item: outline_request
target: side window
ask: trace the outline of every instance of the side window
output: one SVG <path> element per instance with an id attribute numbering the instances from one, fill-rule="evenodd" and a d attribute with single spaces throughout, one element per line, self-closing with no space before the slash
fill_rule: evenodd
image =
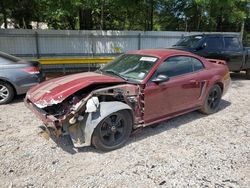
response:
<path id="1" fill-rule="evenodd" d="M 213 49 L 211 50 L 218 49 L 222 49 L 223 47 L 223 41 L 222 37 L 207 37 L 205 40 L 206 45 L 207 43 L 206 49 Z"/>
<path id="2" fill-rule="evenodd" d="M 225 49 L 230 50 L 239 50 L 241 47 L 239 39 L 236 37 L 226 37 L 224 38 L 225 44 Z"/>
<path id="3" fill-rule="evenodd" d="M 169 58 L 159 66 L 153 77 L 155 77 L 161 74 L 168 76 L 168 77 L 172 77 L 185 74 L 192 72 L 193 72 L 193 63 L 191 58 L 190 57 L 180 56 L 175 56 L 177 57 L 173 57 Z"/>
<path id="4" fill-rule="evenodd" d="M 198 59 L 193 58 L 189 57 L 192 59 L 193 66 L 193 70 L 194 72 L 200 70 L 204 68 L 203 63 L 198 60 Z"/>

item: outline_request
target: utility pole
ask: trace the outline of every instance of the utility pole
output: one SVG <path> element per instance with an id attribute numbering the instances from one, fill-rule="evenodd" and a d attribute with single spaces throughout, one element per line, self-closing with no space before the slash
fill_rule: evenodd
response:
<path id="1" fill-rule="evenodd" d="M 241 42 L 243 39 L 244 31 L 245 23 L 245 19 L 244 17 L 242 24 L 241 25 L 240 38 Z"/>

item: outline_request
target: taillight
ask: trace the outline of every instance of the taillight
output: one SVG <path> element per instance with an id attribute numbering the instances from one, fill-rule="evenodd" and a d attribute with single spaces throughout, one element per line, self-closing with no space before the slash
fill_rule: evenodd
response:
<path id="1" fill-rule="evenodd" d="M 30 74 L 39 74 L 40 72 L 39 67 L 26 67 L 28 68 L 23 68 L 22 70 Z"/>

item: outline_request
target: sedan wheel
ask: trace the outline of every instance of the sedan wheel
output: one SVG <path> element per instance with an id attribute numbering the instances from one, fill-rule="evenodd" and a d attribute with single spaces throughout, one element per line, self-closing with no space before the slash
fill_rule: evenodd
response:
<path id="1" fill-rule="evenodd" d="M 92 142 L 94 146 L 98 149 L 105 151 L 108 151 L 116 149 L 121 147 L 128 139 L 132 130 L 132 118 L 130 114 L 126 111 L 119 111 L 114 113 L 113 113 L 100 122 L 96 128 L 93 135 Z"/>
<path id="2" fill-rule="evenodd" d="M 214 85 L 210 90 L 207 97 L 206 96 L 205 102 L 202 109 L 200 110 L 204 113 L 207 114 L 211 114 L 217 112 L 219 108 L 220 100 L 221 102 L 222 91 L 219 85 Z"/>
<path id="3" fill-rule="evenodd" d="M 12 87 L 8 84 L 4 82 L 0 82 L 0 104 L 6 104 L 8 103 L 13 99 L 14 95 L 14 91 Z"/>

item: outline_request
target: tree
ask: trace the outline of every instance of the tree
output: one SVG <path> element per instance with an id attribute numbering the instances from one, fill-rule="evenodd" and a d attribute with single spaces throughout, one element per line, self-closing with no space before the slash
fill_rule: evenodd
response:
<path id="1" fill-rule="evenodd" d="M 147 31 L 156 30 L 200 31 L 240 31 L 244 22 L 246 27 L 249 31 L 249 23 L 245 21 L 249 19 L 250 0 L 241 0 L 237 1 L 233 0 L 7 0 L 0 0 L 0 22 L 5 23 L 5 28 L 7 25 L 7 18 L 13 19 L 17 28 L 30 28 L 30 21 L 46 22 L 51 29 L 73 29 L 90 30 L 94 29 L 99 30 L 143 30 Z"/>

